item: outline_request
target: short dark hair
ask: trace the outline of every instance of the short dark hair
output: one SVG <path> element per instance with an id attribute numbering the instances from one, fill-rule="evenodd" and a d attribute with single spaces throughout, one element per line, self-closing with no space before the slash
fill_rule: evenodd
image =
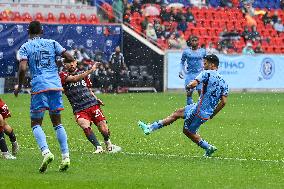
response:
<path id="1" fill-rule="evenodd" d="M 40 22 L 38 21 L 34 21 L 30 22 L 30 23 L 28 27 L 28 30 L 29 34 L 35 35 L 37 34 L 41 34 L 42 32 L 42 27 Z"/>
<path id="2" fill-rule="evenodd" d="M 195 35 L 191 35 L 186 42 L 189 47 L 191 46 L 191 41 L 194 39 L 198 39 L 196 40 L 200 39 L 196 36 Z"/>
<path id="3" fill-rule="evenodd" d="M 204 59 L 213 64 L 217 67 L 219 66 L 219 58 L 214 54 L 210 54 L 212 55 L 206 55 L 204 58 Z"/>

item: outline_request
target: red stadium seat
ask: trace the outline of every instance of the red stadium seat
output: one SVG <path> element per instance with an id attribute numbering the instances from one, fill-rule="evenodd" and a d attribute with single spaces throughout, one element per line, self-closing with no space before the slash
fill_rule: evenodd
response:
<path id="1" fill-rule="evenodd" d="M 48 16 L 46 20 L 47 22 L 51 23 L 55 23 L 56 21 L 56 19 L 54 15 L 52 15 L 54 14 L 50 12 L 49 11 Z"/>
<path id="2" fill-rule="evenodd" d="M 19 12 L 13 12 L 12 17 L 13 18 L 10 20 L 14 21 L 18 21 L 16 22 L 23 21 L 23 19 L 20 14 Z"/>
<path id="3" fill-rule="evenodd" d="M 27 12 L 23 13 L 22 17 L 24 22 L 31 22 L 33 20 L 31 15 Z"/>
<path id="4" fill-rule="evenodd" d="M 85 14 L 83 13 L 81 13 L 80 16 L 80 21 L 78 21 L 82 24 L 87 24 L 88 22 L 88 20 Z"/>
<path id="5" fill-rule="evenodd" d="M 93 15 L 90 15 L 89 22 L 91 24 L 95 24 L 99 23 L 99 21 L 96 15 L 95 14 L 91 14 Z"/>
<path id="6" fill-rule="evenodd" d="M 66 13 L 61 12 L 59 15 L 58 22 L 60 23 L 64 23 L 62 24 L 67 23 L 68 23 L 68 20 L 65 14 Z"/>
<path id="7" fill-rule="evenodd" d="M 45 20 L 42 14 L 43 13 L 37 12 L 34 19 L 41 22 L 44 22 Z"/>
<path id="8" fill-rule="evenodd" d="M 8 13 L 5 11 L 4 11 L 0 13 L 0 21 L 10 21 L 10 19 Z"/>
<path id="9" fill-rule="evenodd" d="M 70 13 L 69 18 L 69 23 L 74 23 L 72 24 L 77 23 L 78 23 L 77 18 L 77 17 L 74 13 Z"/>

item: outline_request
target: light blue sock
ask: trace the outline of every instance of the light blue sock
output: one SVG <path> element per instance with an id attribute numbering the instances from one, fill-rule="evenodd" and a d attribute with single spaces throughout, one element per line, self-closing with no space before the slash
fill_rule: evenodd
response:
<path id="1" fill-rule="evenodd" d="M 202 140 L 198 142 L 198 146 L 199 146 L 204 149 L 206 150 L 209 149 L 210 145 L 208 142 L 202 139 L 200 139 Z"/>
<path id="2" fill-rule="evenodd" d="M 189 105 L 193 103 L 193 101 L 192 97 L 189 97 L 188 95 L 187 100 L 187 105 Z"/>
<path id="3" fill-rule="evenodd" d="M 59 125 L 55 127 L 54 128 L 55 132 L 56 131 L 57 138 L 60 145 L 61 153 L 64 154 L 69 153 L 69 151 L 67 141 L 67 135 L 65 130 L 62 124 Z"/>
<path id="4" fill-rule="evenodd" d="M 46 136 L 40 125 L 36 125 L 32 127 L 32 130 L 35 138 L 41 151 L 47 150 L 48 149 L 48 145 L 46 141 Z"/>
<path id="5" fill-rule="evenodd" d="M 163 127 L 162 120 L 157 121 L 159 122 L 155 122 L 151 124 L 150 129 L 152 131 L 154 131 Z"/>

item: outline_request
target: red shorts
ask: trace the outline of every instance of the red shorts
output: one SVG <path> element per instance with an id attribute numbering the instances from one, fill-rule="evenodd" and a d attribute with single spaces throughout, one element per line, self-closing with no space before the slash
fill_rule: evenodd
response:
<path id="1" fill-rule="evenodd" d="M 9 117 L 11 117 L 10 111 L 9 111 L 8 107 L 2 99 L 0 99 L 0 114 L 2 115 L 3 119 L 5 119 Z"/>
<path id="2" fill-rule="evenodd" d="M 83 118 L 88 120 L 92 122 L 97 125 L 99 122 L 105 120 L 105 116 L 103 114 L 102 110 L 101 110 L 99 105 L 95 105 L 95 106 L 90 107 L 84 110 L 80 111 L 76 113 L 75 112 L 75 116 L 76 122 L 79 118 Z"/>

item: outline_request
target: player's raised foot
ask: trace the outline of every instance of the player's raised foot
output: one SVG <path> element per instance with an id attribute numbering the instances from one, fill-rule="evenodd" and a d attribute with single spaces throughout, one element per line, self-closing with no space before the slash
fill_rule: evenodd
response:
<path id="1" fill-rule="evenodd" d="M 61 171 L 62 172 L 67 170 L 70 166 L 70 159 L 71 158 L 67 157 L 63 159 L 59 167 L 59 171 Z"/>
<path id="2" fill-rule="evenodd" d="M 150 133 L 150 129 L 148 125 L 141 121 L 138 121 L 138 125 L 143 131 L 145 135 L 149 135 Z"/>
<path id="3" fill-rule="evenodd" d="M 107 146 L 107 149 L 106 149 L 108 153 L 117 153 L 121 151 L 123 149 L 121 147 L 113 144 L 109 146 Z"/>
<path id="4" fill-rule="evenodd" d="M 209 147 L 205 152 L 204 157 L 211 157 L 212 155 L 217 149 L 216 147 L 212 145 L 212 146 Z"/>
<path id="5" fill-rule="evenodd" d="M 44 173 L 47 169 L 48 165 L 54 160 L 54 155 L 50 152 L 48 153 L 45 155 L 44 154 L 44 158 L 40 167 L 39 170 L 40 173 Z"/>
<path id="6" fill-rule="evenodd" d="M 19 149 L 19 145 L 18 145 L 17 141 L 13 142 L 12 143 L 12 155 L 14 155 L 14 156 L 18 153 Z"/>
<path id="7" fill-rule="evenodd" d="M 3 159 L 12 159 L 12 160 L 17 158 L 8 152 L 3 152 L 2 155 Z"/>
<path id="8" fill-rule="evenodd" d="M 103 148 L 101 147 L 103 146 L 97 146 L 96 151 L 95 149 L 94 154 L 100 154 L 104 152 Z"/>

